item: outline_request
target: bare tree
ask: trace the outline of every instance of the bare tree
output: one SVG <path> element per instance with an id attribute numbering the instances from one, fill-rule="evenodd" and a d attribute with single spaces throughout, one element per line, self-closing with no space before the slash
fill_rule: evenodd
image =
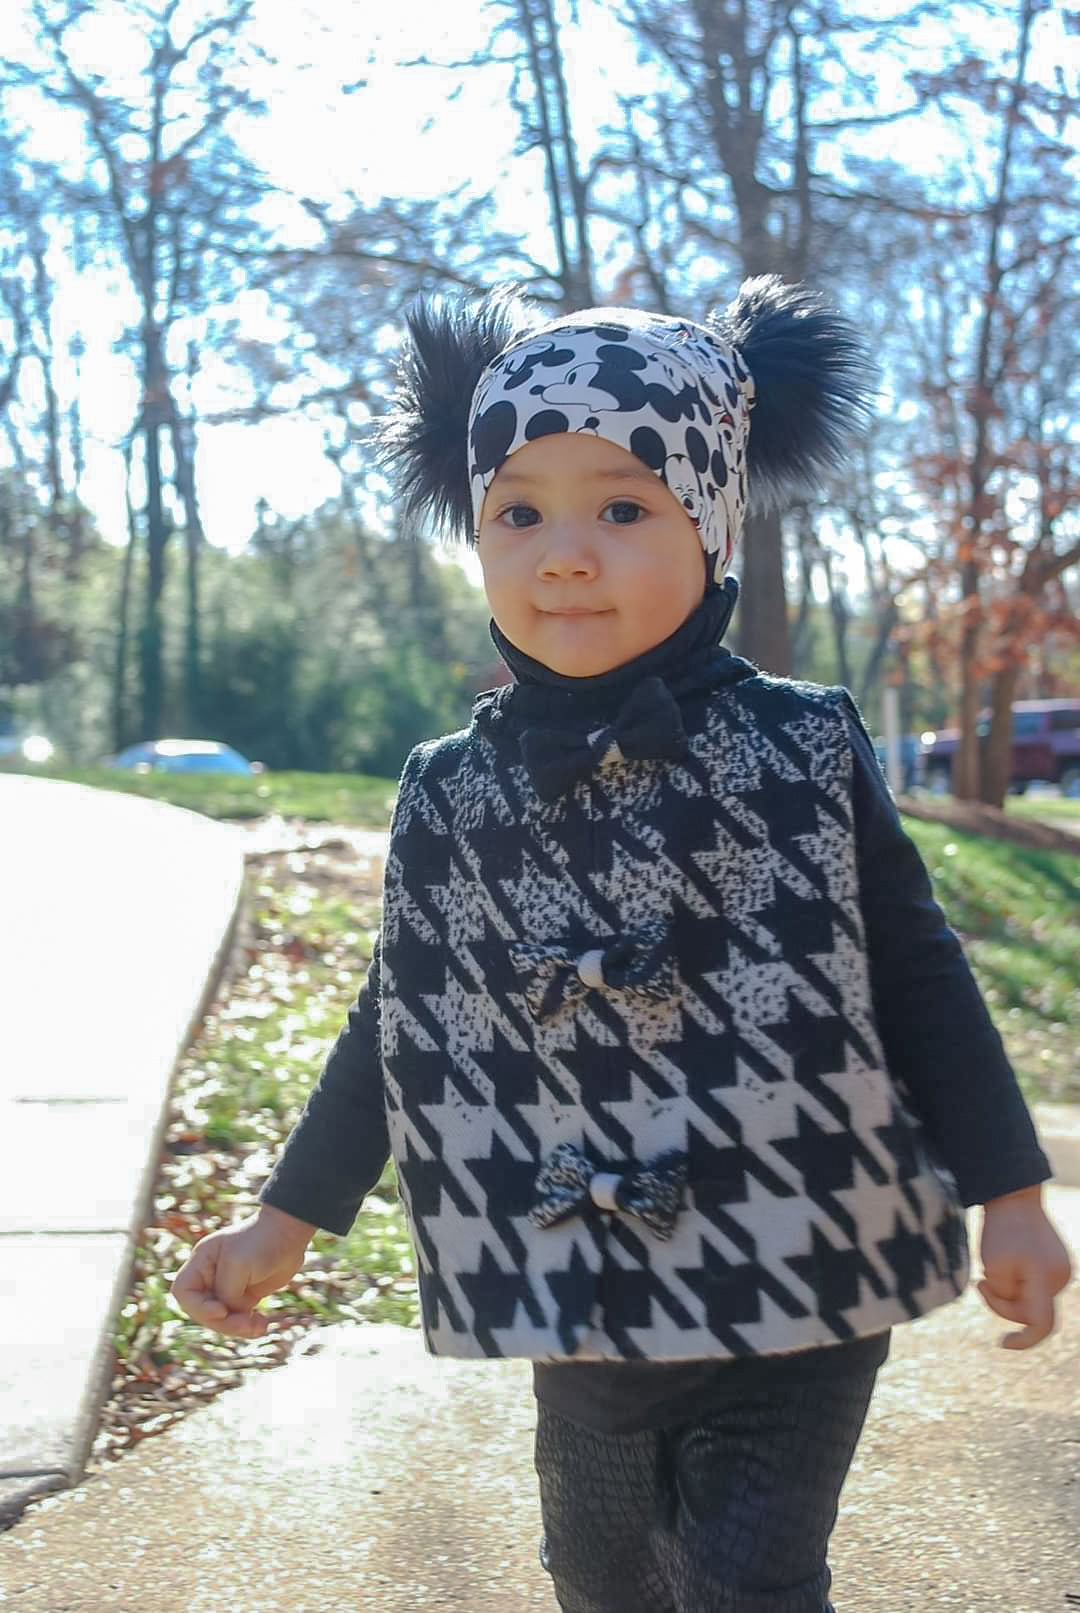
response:
<path id="1" fill-rule="evenodd" d="M 958 796 L 1002 804 L 1009 777 L 1012 701 L 1048 589 L 1080 556 L 1067 525 L 1075 505 L 1075 453 L 1067 420 L 1076 407 L 1077 344 L 1075 314 L 1080 271 L 1079 201 L 1068 124 L 1080 107 L 1063 80 L 1041 85 L 1031 70 L 1032 37 L 1042 0 L 1022 0 L 1015 14 L 1016 32 L 1012 59 L 1000 66 L 974 55 L 927 85 L 942 100 L 986 121 L 997 137 L 992 171 L 980 190 L 978 164 L 971 165 L 968 217 L 948 232 L 952 251 L 939 257 L 922 297 L 938 347 L 926 376 L 927 416 L 933 427 L 921 456 L 921 480 L 944 540 L 937 572 L 945 590 L 954 589 L 960 742 L 954 762 L 953 789 Z M 989 688 L 992 715 L 988 743 L 981 745 L 977 722 Z"/>
<path id="2" fill-rule="evenodd" d="M 47 257 L 53 176 L 48 168 L 27 158 L 24 140 L 13 133 L 0 102 L 0 308 L 0 420 L 12 468 L 4 494 L 4 518 L 0 526 L 0 639 L 0 684 L 31 684 L 59 667 L 66 652 L 67 637 L 42 605 L 38 583 L 43 575 L 73 560 L 62 461 L 63 421 L 54 379 L 54 286 Z"/>
<path id="3" fill-rule="evenodd" d="M 69 203 L 78 214 L 95 219 L 104 248 L 117 252 L 140 308 L 134 352 L 142 387 L 137 428 L 145 487 L 146 594 L 140 635 L 141 733 L 150 738 L 160 733 L 164 698 L 162 602 L 169 540 L 174 524 L 166 491 L 165 441 L 171 439 L 182 491 L 181 508 L 190 516 L 193 506 L 193 470 L 185 457 L 174 392 L 177 357 L 170 339 L 179 322 L 213 300 L 222 241 L 250 233 L 252 212 L 267 186 L 252 163 L 240 154 L 229 121 L 260 110 L 241 67 L 254 0 L 228 0 L 220 6 L 183 6 L 180 0 L 146 0 L 125 9 L 124 29 L 140 34 L 145 58 L 137 92 L 126 96 L 86 62 L 78 35 L 100 21 L 102 8 L 88 0 L 31 0 L 31 13 L 48 67 L 44 74 L 9 66 L 8 79 L 28 85 L 79 115 L 86 144 L 84 171 L 68 187 Z M 198 607 L 194 563 L 202 532 L 189 530 L 189 639 L 194 633 Z"/>
<path id="4" fill-rule="evenodd" d="M 471 73 L 497 71 L 508 75 L 510 101 L 518 116 L 519 132 L 513 155 L 518 158 L 537 150 L 542 154 L 554 261 L 539 262 L 508 238 L 494 242 L 495 252 L 489 250 L 482 283 L 512 278 L 564 312 L 592 305 L 596 299 L 595 264 L 591 237 L 593 209 L 590 186 L 598 164 L 582 167 L 565 73 L 564 24 L 555 0 L 488 0 L 483 10 L 493 19 L 487 40 L 464 60 L 436 62 L 424 54 L 410 65 Z"/>
<path id="5" fill-rule="evenodd" d="M 879 186 L 886 166 L 860 167 L 859 143 L 864 133 L 918 117 L 931 100 L 930 90 L 912 77 L 903 94 L 883 106 L 872 51 L 917 59 L 918 28 L 934 5 L 856 9 L 827 0 L 745 0 L 737 6 L 718 5 L 712 0 L 630 0 L 625 19 L 662 73 L 653 92 L 636 100 L 634 118 L 644 144 L 657 155 L 651 169 L 654 195 L 681 195 L 686 280 L 699 301 L 716 298 L 716 287 L 737 277 L 776 273 L 787 279 L 845 283 L 862 275 L 850 234 L 861 218 L 926 213 L 927 199 L 911 178 L 895 168 L 896 188 Z M 739 648 L 773 671 L 791 669 L 781 522 L 776 516 L 748 521 L 741 560 L 744 587 L 739 609 Z"/>

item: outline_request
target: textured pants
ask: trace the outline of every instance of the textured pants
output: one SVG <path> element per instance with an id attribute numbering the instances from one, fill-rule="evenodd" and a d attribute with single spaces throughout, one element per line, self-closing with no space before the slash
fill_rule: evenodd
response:
<path id="1" fill-rule="evenodd" d="M 700 1423 L 622 1435 L 596 1433 L 539 1406 L 536 1447 L 544 1537 L 540 1552 L 563 1613 L 832 1613 L 826 1555 L 841 1492 L 866 1415 L 878 1366 L 854 1354 L 849 1372 L 814 1379 L 794 1356 L 732 1364 L 730 1405 L 711 1411 Z"/>

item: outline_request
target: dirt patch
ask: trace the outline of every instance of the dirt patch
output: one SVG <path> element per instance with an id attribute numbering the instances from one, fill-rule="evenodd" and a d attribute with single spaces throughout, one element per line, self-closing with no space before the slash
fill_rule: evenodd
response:
<path id="1" fill-rule="evenodd" d="M 1080 835 L 1041 820 L 1020 818 L 983 803 L 962 801 L 950 798 L 903 795 L 897 799 L 902 812 L 912 817 L 944 824 L 952 828 L 1012 842 L 1024 847 L 1080 855 Z"/>

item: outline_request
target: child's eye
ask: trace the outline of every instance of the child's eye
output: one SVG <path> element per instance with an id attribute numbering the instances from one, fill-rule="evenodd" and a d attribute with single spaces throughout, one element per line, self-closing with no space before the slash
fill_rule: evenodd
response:
<path id="1" fill-rule="evenodd" d="M 522 529 L 532 526 L 540 519 L 539 512 L 533 507 L 527 504 L 521 503 L 509 506 L 502 514 L 502 519 L 515 529 Z"/>
<path id="2" fill-rule="evenodd" d="M 616 524 L 633 524 L 644 512 L 643 506 L 633 500 L 616 500 L 604 510 L 604 516 Z"/>

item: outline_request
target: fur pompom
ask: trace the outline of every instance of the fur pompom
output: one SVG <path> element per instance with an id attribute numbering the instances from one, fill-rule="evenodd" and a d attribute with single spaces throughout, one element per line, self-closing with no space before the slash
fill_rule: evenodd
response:
<path id="1" fill-rule="evenodd" d="M 778 276 L 766 276 L 745 281 L 729 307 L 710 316 L 708 324 L 739 351 L 755 383 L 748 454 L 749 501 L 752 512 L 763 512 L 817 486 L 825 473 L 841 465 L 851 439 L 870 422 L 878 373 L 856 328 L 805 286 L 785 284 Z"/>
<path id="2" fill-rule="evenodd" d="M 467 436 L 471 400 L 483 370 L 516 337 L 526 334 L 539 322 L 536 314 L 511 289 L 499 288 L 479 299 L 424 298 L 415 303 L 406 317 L 407 335 L 399 360 L 398 385 L 391 412 L 378 423 L 375 438 L 379 460 L 394 477 L 407 518 L 430 516 L 461 538 L 472 537 L 472 512 L 468 471 Z"/>

